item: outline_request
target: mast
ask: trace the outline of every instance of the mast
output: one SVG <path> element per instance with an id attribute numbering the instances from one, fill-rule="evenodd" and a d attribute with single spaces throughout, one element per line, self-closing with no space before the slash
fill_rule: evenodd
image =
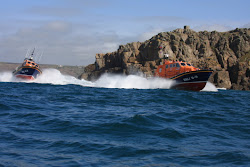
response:
<path id="1" fill-rule="evenodd" d="M 33 59 L 35 50 L 35 48 L 34 48 L 31 54 L 30 58 Z"/>

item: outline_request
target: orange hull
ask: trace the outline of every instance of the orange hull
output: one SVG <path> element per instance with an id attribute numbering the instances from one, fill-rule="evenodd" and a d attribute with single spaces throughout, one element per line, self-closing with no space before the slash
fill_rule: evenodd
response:
<path id="1" fill-rule="evenodd" d="M 35 78 L 33 76 L 23 75 L 17 75 L 14 77 L 27 80 L 34 80 Z"/>

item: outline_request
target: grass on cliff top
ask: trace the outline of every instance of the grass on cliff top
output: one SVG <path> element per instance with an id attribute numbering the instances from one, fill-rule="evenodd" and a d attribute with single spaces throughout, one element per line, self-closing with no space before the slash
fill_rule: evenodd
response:
<path id="1" fill-rule="evenodd" d="M 250 61 L 250 51 L 245 54 L 247 55 L 245 55 L 241 57 L 240 56 L 239 62 L 245 62 Z"/>

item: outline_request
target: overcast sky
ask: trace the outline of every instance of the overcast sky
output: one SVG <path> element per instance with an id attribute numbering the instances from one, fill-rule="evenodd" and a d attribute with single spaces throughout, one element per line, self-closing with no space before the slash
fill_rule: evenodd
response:
<path id="1" fill-rule="evenodd" d="M 95 53 L 103 53 L 116 51 L 119 45 L 125 44 L 129 42 L 144 41 L 161 32 L 170 31 L 188 25 L 194 30 L 198 31 L 209 30 L 226 31 L 241 27 L 250 28 L 250 0 L 150 0 L 0 0 L 0 62 L 12 62 L 21 63 L 28 49 L 36 46 L 39 52 L 44 52 L 40 63 L 45 64 L 72 65 L 87 65 L 95 62 Z"/>

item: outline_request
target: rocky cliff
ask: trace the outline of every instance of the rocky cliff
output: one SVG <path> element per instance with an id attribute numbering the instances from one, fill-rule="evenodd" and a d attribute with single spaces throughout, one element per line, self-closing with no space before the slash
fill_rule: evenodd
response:
<path id="1" fill-rule="evenodd" d="M 214 71 L 209 80 L 218 87 L 224 87 L 229 89 L 244 90 L 250 90 L 250 45 L 249 47 L 250 39 L 250 29 L 237 29 L 227 32 L 215 32 L 217 31 L 209 32 L 205 31 L 201 32 L 196 32 L 192 30 L 186 25 L 183 29 L 177 29 L 171 32 L 163 32 L 144 42 L 135 42 L 124 45 L 120 45 L 117 51 L 111 53 L 101 54 L 96 54 L 96 60 L 94 64 L 90 64 L 84 69 L 84 73 L 79 77 L 89 80 L 94 80 L 104 73 L 114 73 L 133 74 L 138 72 L 142 72 L 147 76 L 152 76 L 158 65 L 163 61 L 164 55 L 168 54 L 171 59 L 180 60 L 190 62 L 195 66 L 202 69 L 212 68 Z"/>

